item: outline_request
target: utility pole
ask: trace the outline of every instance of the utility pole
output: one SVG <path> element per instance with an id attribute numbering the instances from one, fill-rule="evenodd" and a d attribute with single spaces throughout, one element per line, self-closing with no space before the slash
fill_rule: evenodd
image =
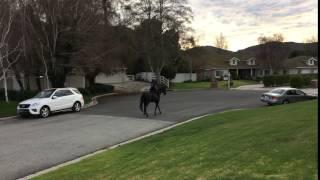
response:
<path id="1" fill-rule="evenodd" d="M 192 58 L 190 58 L 190 80 L 192 83 Z"/>
<path id="2" fill-rule="evenodd" d="M 230 89 L 230 79 L 231 75 L 229 71 L 228 73 L 228 89 Z"/>

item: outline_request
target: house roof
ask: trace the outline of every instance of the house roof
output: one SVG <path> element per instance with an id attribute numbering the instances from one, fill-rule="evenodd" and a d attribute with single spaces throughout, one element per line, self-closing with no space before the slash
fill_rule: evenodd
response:
<path id="1" fill-rule="evenodd" d="M 202 69 L 243 69 L 258 68 L 262 68 L 263 66 L 261 63 L 260 65 L 258 60 L 257 62 L 255 57 L 253 57 L 246 59 L 241 59 L 236 57 L 232 57 L 232 58 L 227 59 L 220 61 L 222 60 L 215 60 L 209 61 L 207 65 L 206 66 L 201 68 Z M 248 61 L 254 59 L 255 61 L 255 65 L 248 65 Z M 233 60 L 237 60 L 237 65 L 230 65 L 230 61 Z"/>
<path id="2" fill-rule="evenodd" d="M 317 58 L 308 56 L 297 56 L 297 57 L 286 59 L 283 64 L 284 64 L 284 67 L 289 68 L 306 67 L 312 67 L 317 68 L 318 66 L 318 62 Z M 307 65 L 306 62 L 310 59 L 312 58 L 314 61 L 315 59 L 314 64 L 315 65 Z"/>

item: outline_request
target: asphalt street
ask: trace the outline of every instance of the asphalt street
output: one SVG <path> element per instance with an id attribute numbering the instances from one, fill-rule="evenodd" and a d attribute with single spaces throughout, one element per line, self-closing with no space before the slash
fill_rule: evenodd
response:
<path id="1" fill-rule="evenodd" d="M 167 95 L 161 97 L 160 107 L 163 113 L 158 116 L 154 116 L 153 114 L 155 106 L 153 103 L 148 106 L 149 119 L 153 119 L 176 122 L 181 121 L 205 114 L 218 112 L 232 109 L 247 108 L 265 106 L 259 99 L 263 91 L 245 91 L 231 90 L 229 91 L 216 89 L 218 90 L 196 90 L 168 92 Z M 139 108 L 140 95 L 128 95 L 126 96 L 121 95 L 102 98 L 99 99 L 99 105 L 81 112 L 84 114 L 93 114 L 131 117 L 138 118 L 145 118 Z"/>
<path id="2" fill-rule="evenodd" d="M 17 118 L 0 121 L 0 179 L 7 180 L 16 179 L 90 153 L 159 129 L 181 121 L 205 114 L 218 112 L 231 109 L 258 107 L 266 106 L 259 101 L 260 92 L 249 91 L 202 90 L 192 91 L 170 92 L 161 98 L 160 106 L 163 113 L 157 116 L 153 116 L 154 105 L 151 104 L 148 110 L 151 117 L 145 118 L 139 108 L 140 95 L 125 95 L 111 96 L 99 99 L 99 105 L 84 110 L 80 113 L 62 113 L 54 115 L 46 119 L 33 118 L 21 119 Z"/>

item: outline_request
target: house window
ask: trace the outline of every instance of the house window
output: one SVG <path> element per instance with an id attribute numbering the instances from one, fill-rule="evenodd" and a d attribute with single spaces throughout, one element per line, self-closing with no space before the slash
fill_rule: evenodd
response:
<path id="1" fill-rule="evenodd" d="M 265 75 L 270 75 L 270 70 L 264 70 Z"/>
<path id="2" fill-rule="evenodd" d="M 314 65 L 314 60 L 310 59 L 308 61 L 309 63 L 307 64 L 311 66 Z"/>
<path id="3" fill-rule="evenodd" d="M 231 65 L 237 65 L 237 61 L 234 59 L 231 60 Z"/>
<path id="4" fill-rule="evenodd" d="M 223 71 L 216 71 L 215 74 L 216 77 L 221 77 L 223 75 Z"/>

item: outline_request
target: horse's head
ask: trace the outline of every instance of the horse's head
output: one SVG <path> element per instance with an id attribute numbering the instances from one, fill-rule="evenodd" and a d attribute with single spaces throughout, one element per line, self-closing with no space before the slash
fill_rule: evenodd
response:
<path id="1" fill-rule="evenodd" d="M 160 85 L 159 89 L 158 90 L 161 95 L 162 92 L 165 96 L 166 95 L 167 87 L 164 85 Z"/>

